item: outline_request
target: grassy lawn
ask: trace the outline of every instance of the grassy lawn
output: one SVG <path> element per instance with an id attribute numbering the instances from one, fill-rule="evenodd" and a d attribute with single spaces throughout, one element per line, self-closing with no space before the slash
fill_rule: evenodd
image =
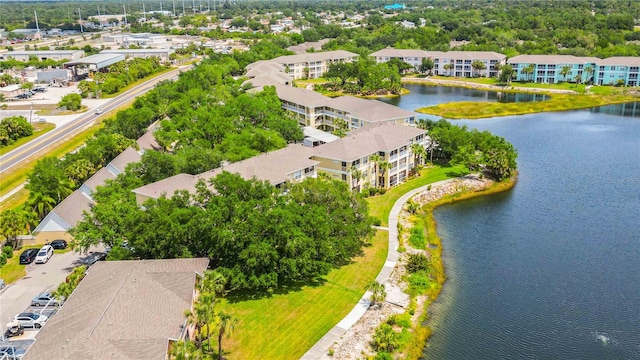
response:
<path id="1" fill-rule="evenodd" d="M 640 101 L 640 97 L 628 95 L 597 95 L 575 94 L 547 94 L 550 98 L 549 100 L 537 102 L 515 103 L 475 102 L 463 102 L 440 104 L 436 106 L 422 108 L 415 110 L 418 112 L 436 115 L 451 119 L 473 119 L 499 116 L 518 115 L 543 112 L 572 110 L 627 102 Z"/>
<path id="2" fill-rule="evenodd" d="M 26 275 L 25 265 L 20 265 L 19 260 L 20 254 L 25 250 L 31 248 L 40 248 L 40 245 L 35 245 L 31 246 L 25 246 L 20 249 L 13 252 L 13 257 L 9 259 L 5 265 L 0 269 L 0 278 L 5 280 L 6 284 L 12 283 L 18 280 Z"/>
<path id="3" fill-rule="evenodd" d="M 55 116 L 70 115 L 82 113 L 86 112 L 88 110 L 87 106 L 84 105 L 83 104 L 79 110 L 63 110 L 57 107 L 57 105 L 52 105 L 52 108 L 44 109 L 37 111 L 38 115 L 43 116 Z"/>
<path id="4" fill-rule="evenodd" d="M 366 285 L 374 280 L 386 260 L 388 244 L 388 231 L 378 231 L 371 242 L 371 246 L 365 247 L 363 256 L 354 259 L 353 263 L 334 270 L 325 277 L 326 282 L 318 286 L 303 286 L 301 290 L 295 290 L 288 293 L 276 293 L 269 297 L 254 300 L 250 299 L 234 302 L 224 302 L 221 307 L 237 316 L 239 321 L 231 338 L 223 340 L 223 349 L 229 352 L 228 359 L 298 359 L 347 314 L 364 294 Z"/>
<path id="5" fill-rule="evenodd" d="M 389 213 L 394 204 L 401 196 L 410 190 L 435 182 L 464 175 L 468 172 L 464 166 L 446 167 L 436 166 L 431 168 L 423 169 L 420 176 L 390 190 L 386 194 L 367 198 L 369 205 L 370 215 L 380 219 L 382 226 L 387 226 Z"/>
<path id="6" fill-rule="evenodd" d="M 311 85 L 327 83 L 328 81 L 327 79 L 321 78 L 316 78 L 316 79 L 296 80 L 294 82 L 294 86 L 300 88 L 306 88 L 308 85 L 313 84 Z"/>
<path id="7" fill-rule="evenodd" d="M 0 194 L 4 194 L 26 181 L 28 175 L 39 158 L 32 158 L 11 169 L 3 178 L 0 184 Z M 70 151 L 82 145 L 104 125 L 98 124 L 80 133 L 70 140 L 62 144 L 45 155 L 49 156 L 62 157 Z M 11 209 L 21 206 L 28 196 L 28 192 L 23 189 L 0 205 L 0 210 Z"/>
<path id="8" fill-rule="evenodd" d="M 51 123 L 44 123 L 37 123 L 33 124 L 34 131 L 32 135 L 30 136 L 19 139 L 13 144 L 0 148 L 0 155 L 3 155 L 30 141 L 54 129 L 56 124 Z"/>

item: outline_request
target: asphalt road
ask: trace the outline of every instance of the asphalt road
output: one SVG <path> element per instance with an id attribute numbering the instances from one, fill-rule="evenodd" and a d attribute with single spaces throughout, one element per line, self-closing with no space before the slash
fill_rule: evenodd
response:
<path id="1" fill-rule="evenodd" d="M 12 284 L 6 286 L 0 293 L 0 329 L 3 333 L 6 328 L 6 324 L 12 320 L 15 315 L 21 312 L 30 312 L 34 310 L 39 313 L 44 308 L 35 308 L 29 307 L 33 298 L 41 293 L 55 290 L 59 284 L 65 281 L 67 276 L 75 267 L 86 263 L 88 259 L 93 258 L 93 253 L 81 254 L 70 251 L 62 254 L 54 254 L 48 262 L 44 264 L 35 264 L 35 262 L 26 266 L 26 276 Z M 99 248 L 90 249 L 94 251 L 99 251 L 104 250 Z M 49 314 L 45 309 L 45 315 Z M 31 331 L 33 329 L 24 329 Z"/>
<path id="2" fill-rule="evenodd" d="M 100 116 L 89 112 L 80 116 L 76 119 L 37 138 L 23 145 L 4 155 L 0 156 L 0 177 L 13 167 L 25 160 L 38 155 L 45 153 L 54 146 L 68 139 L 77 133 L 90 126 Z M 166 73 L 147 81 L 124 93 L 116 97 L 102 107 L 104 113 L 117 108 L 136 97 L 145 93 L 152 89 L 157 83 L 164 80 L 175 79 L 181 71 L 188 71 L 193 65 L 187 65 Z"/>

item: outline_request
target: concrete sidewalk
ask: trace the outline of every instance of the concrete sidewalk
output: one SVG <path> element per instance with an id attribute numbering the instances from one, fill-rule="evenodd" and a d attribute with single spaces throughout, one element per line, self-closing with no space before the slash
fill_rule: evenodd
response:
<path id="1" fill-rule="evenodd" d="M 453 181 L 457 179 L 448 179 L 423 186 L 408 192 L 399 198 L 391 209 L 388 220 L 389 240 L 388 252 L 385 264 L 377 276 L 375 281 L 386 286 L 386 284 L 392 273 L 398 261 L 399 257 L 398 249 L 399 245 L 398 234 L 398 219 L 400 212 L 407 201 L 417 194 L 427 190 L 431 187 L 442 185 Z M 365 314 L 369 307 L 371 292 L 367 291 L 347 316 L 346 316 L 305 353 L 301 359 L 306 360 L 319 359 L 326 354 L 330 346 L 337 340 Z"/>

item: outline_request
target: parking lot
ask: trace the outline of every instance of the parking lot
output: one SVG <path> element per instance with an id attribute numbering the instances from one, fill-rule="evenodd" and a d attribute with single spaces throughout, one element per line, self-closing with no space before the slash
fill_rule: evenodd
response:
<path id="1" fill-rule="evenodd" d="M 71 251 L 61 254 L 54 254 L 46 264 L 38 264 L 32 263 L 26 266 L 26 276 L 12 284 L 8 284 L 0 293 L 0 329 L 2 336 L 6 329 L 6 324 L 12 321 L 15 315 L 24 312 L 32 312 L 49 316 L 54 316 L 58 310 L 56 306 L 40 307 L 31 307 L 31 300 L 39 294 L 55 290 L 59 284 L 65 281 L 67 276 L 75 267 L 94 262 L 103 248 L 94 248 L 84 255 Z M 5 340 L 1 343 L 8 342 L 12 343 L 17 342 L 21 345 L 24 340 L 33 339 L 38 330 L 26 328 L 24 335 Z"/>

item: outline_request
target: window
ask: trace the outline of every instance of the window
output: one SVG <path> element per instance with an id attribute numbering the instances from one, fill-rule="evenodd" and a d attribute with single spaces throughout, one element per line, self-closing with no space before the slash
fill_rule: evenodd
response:
<path id="1" fill-rule="evenodd" d="M 294 179 L 297 180 L 301 179 L 302 177 L 302 171 L 298 171 L 294 173 Z"/>

